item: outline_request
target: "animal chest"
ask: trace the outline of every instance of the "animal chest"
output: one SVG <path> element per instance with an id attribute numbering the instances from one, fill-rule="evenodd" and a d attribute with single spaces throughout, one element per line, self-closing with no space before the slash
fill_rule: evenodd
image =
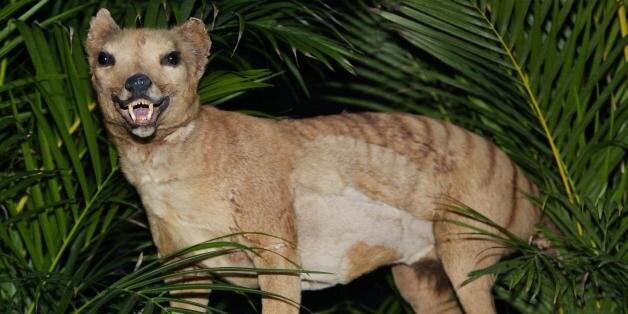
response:
<path id="1" fill-rule="evenodd" d="M 209 176 L 204 169 L 193 167 L 170 153 L 161 151 L 158 147 L 149 154 L 143 154 L 138 150 L 125 152 L 123 162 L 123 171 L 136 188 L 140 196 L 148 218 L 152 235 L 161 255 L 166 255 L 190 246 L 219 237 L 233 233 L 237 231 L 227 193 L 223 192 L 220 184 L 208 184 Z M 223 261 L 218 262 L 214 261 L 212 265 L 233 265 Z M 248 260 L 241 260 L 243 266 L 251 266 Z M 176 149 L 169 149 L 176 152 Z"/>

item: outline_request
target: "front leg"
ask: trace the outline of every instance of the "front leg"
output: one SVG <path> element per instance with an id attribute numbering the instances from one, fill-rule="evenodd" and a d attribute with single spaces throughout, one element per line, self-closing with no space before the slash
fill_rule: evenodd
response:
<path id="1" fill-rule="evenodd" d="M 230 199 L 234 206 L 236 224 L 242 232 L 252 232 L 243 236 L 251 247 L 261 248 L 251 257 L 256 268 L 296 270 L 300 268 L 300 261 L 297 249 L 297 235 L 292 204 L 292 196 L 287 185 L 281 182 L 274 182 L 273 189 L 267 190 L 252 185 L 244 186 L 240 189 L 233 188 Z M 282 297 L 262 296 L 262 313 L 268 314 L 299 313 L 301 293 L 301 279 L 299 273 L 259 273 L 258 280 L 261 290 Z M 259 193 L 261 189 L 264 193 Z"/>
<path id="2" fill-rule="evenodd" d="M 262 297 L 262 314 L 279 313 L 298 313 L 300 304 L 301 292 L 301 279 L 299 273 L 287 273 L 283 274 L 271 273 L 259 273 L 258 278 L 259 284 L 262 291 L 280 296 L 281 297 L 265 296 Z M 254 257 L 253 261 L 256 268 L 277 269 L 294 269 L 298 268 L 297 264 L 298 258 L 296 250 L 292 245 L 284 243 L 277 243 L 277 239 L 259 239 L 263 241 L 260 246 L 265 249 Z"/>

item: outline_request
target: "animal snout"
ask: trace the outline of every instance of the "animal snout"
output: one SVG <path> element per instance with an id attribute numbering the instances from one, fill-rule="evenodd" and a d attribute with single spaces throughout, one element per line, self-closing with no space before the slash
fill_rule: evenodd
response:
<path id="1" fill-rule="evenodd" d="M 128 78 L 125 84 L 125 88 L 130 92 L 135 95 L 139 95 L 144 94 L 148 89 L 151 86 L 152 82 L 148 76 L 144 74 L 139 73 L 135 74 Z"/>

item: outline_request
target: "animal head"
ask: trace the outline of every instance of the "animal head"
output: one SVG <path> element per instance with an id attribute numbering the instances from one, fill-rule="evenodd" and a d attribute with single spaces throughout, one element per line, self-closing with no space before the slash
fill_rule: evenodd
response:
<path id="1" fill-rule="evenodd" d="M 92 80 L 105 121 L 111 126 L 118 126 L 126 129 L 139 138 L 150 139 L 160 132 L 167 134 L 196 115 L 200 107 L 197 94 L 197 85 L 204 72 L 211 43 L 203 22 L 197 19 L 191 19 L 182 25 L 168 30 L 162 29 L 121 29 L 112 18 L 108 10 L 100 9 L 96 16 L 92 18 L 86 44 Z"/>

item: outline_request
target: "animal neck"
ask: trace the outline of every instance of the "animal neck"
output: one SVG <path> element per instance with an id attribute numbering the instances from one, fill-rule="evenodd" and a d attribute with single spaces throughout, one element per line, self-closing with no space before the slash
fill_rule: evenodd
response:
<path id="1" fill-rule="evenodd" d="M 184 101 L 184 103 L 188 103 L 191 105 L 185 106 L 188 108 L 183 112 L 178 113 L 180 117 L 175 121 L 165 124 L 159 125 L 156 131 L 154 136 L 151 138 L 151 142 L 156 141 L 157 142 L 167 140 L 172 142 L 173 139 L 178 138 L 177 133 L 180 133 L 181 129 L 185 129 L 189 126 L 194 124 L 193 122 L 198 119 L 201 109 L 201 108 L 198 96 L 195 94 L 192 99 Z"/>

